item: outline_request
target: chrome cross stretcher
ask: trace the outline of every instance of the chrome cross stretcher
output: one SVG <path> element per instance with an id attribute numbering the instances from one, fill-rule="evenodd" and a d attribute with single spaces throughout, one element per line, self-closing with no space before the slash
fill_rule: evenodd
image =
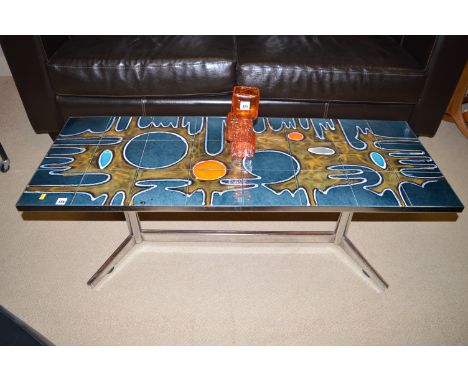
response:
<path id="1" fill-rule="evenodd" d="M 327 243 L 338 246 L 346 253 L 350 260 L 350 264 L 380 292 L 386 289 L 388 285 L 380 275 L 374 270 L 347 236 L 347 231 L 352 220 L 353 212 L 340 212 L 335 231 L 249 231 L 227 230 L 153 230 L 141 228 L 138 212 L 124 212 L 128 226 L 129 234 L 113 253 L 90 279 L 87 284 L 92 288 L 105 281 L 133 247 L 145 241 L 176 242 L 207 242 L 209 237 L 209 242 L 274 243 L 288 243 L 292 242 L 307 243 Z"/>

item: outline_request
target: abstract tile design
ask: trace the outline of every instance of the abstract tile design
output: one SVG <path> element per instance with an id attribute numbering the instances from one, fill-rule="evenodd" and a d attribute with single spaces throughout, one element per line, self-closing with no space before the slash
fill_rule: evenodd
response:
<path id="1" fill-rule="evenodd" d="M 163 168 L 158 169 L 139 169 L 134 182 L 131 205 L 136 205 L 145 206 L 149 205 L 158 206 L 171 205 L 184 206 L 186 203 L 187 187 L 190 183 L 189 169 L 174 169 L 174 170 Z"/>
<path id="2" fill-rule="evenodd" d="M 254 125 L 257 140 L 256 153 L 253 158 L 235 162 L 231 160 L 229 146 L 225 141 L 225 117 L 110 116 L 106 117 L 70 118 L 28 184 L 17 204 L 18 208 L 34 207 L 69 206 L 91 207 L 106 206 L 118 208 L 124 206 L 250 207 L 293 206 L 377 207 L 381 208 L 396 207 L 461 210 L 463 206 L 433 160 L 406 122 L 312 118 L 259 118 Z"/>

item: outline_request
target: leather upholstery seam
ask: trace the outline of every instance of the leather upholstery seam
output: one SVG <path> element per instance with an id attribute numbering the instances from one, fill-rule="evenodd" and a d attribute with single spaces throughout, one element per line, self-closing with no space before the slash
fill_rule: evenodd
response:
<path id="1" fill-rule="evenodd" d="M 151 69 L 155 68 L 159 69 L 170 68 L 181 68 L 195 66 L 206 66 L 211 64 L 215 64 L 232 65 L 236 62 L 228 61 L 217 61 L 215 62 L 196 63 L 176 64 L 153 65 L 149 65 L 121 66 L 100 66 L 102 65 L 93 66 L 66 65 L 48 64 L 47 65 L 52 68 L 59 68 L 82 69 L 102 69 L 125 70 L 134 70 Z"/>
<path id="2" fill-rule="evenodd" d="M 170 94 L 155 95 L 149 94 L 138 94 L 116 95 L 90 94 L 76 94 L 62 93 L 56 92 L 56 96 L 73 97 L 95 97 L 115 99 L 125 98 L 129 98 L 140 99 L 140 97 L 161 98 L 172 98 L 177 99 L 181 97 L 190 97 L 192 96 L 197 97 L 201 96 L 212 97 L 214 98 L 219 96 L 232 94 L 232 91 L 226 91 L 228 92 L 210 93 L 192 93 Z"/>
<path id="3" fill-rule="evenodd" d="M 146 116 L 146 98 L 142 98 L 141 101 L 142 106 L 142 110 L 143 116 Z"/>
<path id="4" fill-rule="evenodd" d="M 350 71 L 320 70 L 309 69 L 299 68 L 274 67 L 269 67 L 266 66 L 262 67 L 258 67 L 245 69 L 241 69 L 241 73 L 243 70 L 254 71 L 262 71 L 265 69 L 276 69 L 281 71 L 285 70 L 294 71 L 292 70 L 298 71 L 302 71 L 322 73 L 351 74 L 374 75 L 392 76 L 409 77 L 424 77 L 427 75 L 424 73 L 419 74 L 413 73 L 404 74 L 400 73 L 388 73 L 368 72 Z"/>
<path id="5" fill-rule="evenodd" d="M 334 107 L 341 105 L 356 105 L 377 106 L 386 105 L 390 107 L 394 106 L 399 107 L 414 107 L 416 103 L 406 103 L 391 101 L 368 101 L 370 100 L 358 101 L 332 100 L 319 100 L 297 99 L 271 98 L 264 98 L 261 102 L 269 103 L 282 102 L 313 104 L 317 104 L 321 105 L 326 102 Z M 166 102 L 173 104 L 178 103 L 183 103 L 187 101 L 205 102 L 211 104 L 213 100 L 193 99 L 179 99 L 181 98 L 169 99 L 154 98 L 150 99 L 146 98 L 146 103 L 153 101 Z M 73 102 L 78 100 L 77 98 L 84 102 L 86 97 L 87 98 L 98 100 L 100 99 L 97 97 L 89 96 L 63 96 L 57 95 L 58 97 L 57 102 L 66 101 L 68 97 L 73 98 Z M 135 102 L 135 101 L 141 103 L 141 97 L 135 97 L 130 98 L 110 97 L 101 97 L 116 102 L 122 101 Z M 230 99 L 225 99 L 219 100 L 217 101 L 226 102 L 230 102 Z"/>
<path id="6" fill-rule="evenodd" d="M 326 102 L 325 105 L 324 109 L 323 118 L 327 118 L 329 106 L 329 102 Z"/>
<path id="7" fill-rule="evenodd" d="M 415 105 L 415 102 L 390 101 L 361 100 L 356 101 L 352 100 L 327 99 L 317 99 L 295 98 L 275 98 L 269 97 L 267 98 L 263 98 L 263 100 L 268 101 L 276 101 L 285 102 L 289 101 L 296 102 L 315 102 L 322 103 L 326 102 L 350 104 L 367 104 L 379 105 L 383 104 L 396 105 Z"/>

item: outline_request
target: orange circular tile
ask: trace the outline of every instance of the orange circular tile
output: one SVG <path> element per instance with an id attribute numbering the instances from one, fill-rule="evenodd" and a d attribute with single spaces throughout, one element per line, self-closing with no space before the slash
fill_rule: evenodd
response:
<path id="1" fill-rule="evenodd" d="M 193 166 L 193 173 L 196 178 L 200 180 L 215 180 L 221 178 L 226 175 L 227 169 L 225 164 L 216 160 L 207 160 L 205 161 L 201 161 L 197 163 Z"/>
<path id="2" fill-rule="evenodd" d="M 296 141 L 300 141 L 304 139 L 304 135 L 302 133 L 298 132 L 292 132 L 288 134 L 288 136 L 289 140 Z"/>

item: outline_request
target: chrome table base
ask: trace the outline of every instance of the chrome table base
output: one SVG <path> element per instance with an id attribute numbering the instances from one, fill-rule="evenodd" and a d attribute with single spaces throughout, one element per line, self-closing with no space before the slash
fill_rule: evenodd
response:
<path id="1" fill-rule="evenodd" d="M 136 245 L 146 241 L 157 241 L 166 242 L 175 241 L 204 242 L 208 241 L 213 242 L 237 242 L 284 243 L 293 242 L 316 243 L 328 243 L 339 246 L 348 256 L 351 265 L 379 291 L 384 290 L 389 286 L 365 259 L 346 235 L 349 226 L 351 222 L 353 213 L 349 212 L 342 212 L 337 223 L 336 230 L 331 231 L 225 231 L 183 230 L 150 230 L 142 229 L 139 221 L 138 212 L 124 212 L 130 233 L 127 237 L 91 278 L 87 284 L 92 288 L 96 286 L 108 278 L 115 268 L 130 250 Z"/>

